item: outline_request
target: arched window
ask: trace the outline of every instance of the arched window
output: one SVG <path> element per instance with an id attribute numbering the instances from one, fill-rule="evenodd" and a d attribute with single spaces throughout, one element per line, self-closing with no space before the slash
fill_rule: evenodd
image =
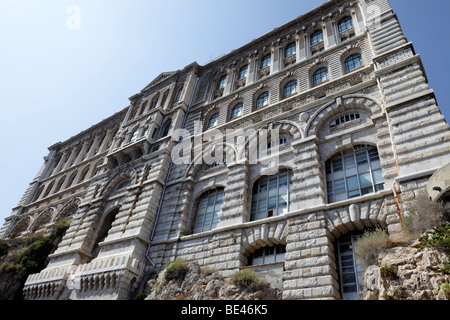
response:
<path id="1" fill-rule="evenodd" d="M 296 54 L 296 46 L 295 42 L 293 42 L 286 46 L 285 51 L 285 58 L 291 57 L 292 56 Z"/>
<path id="2" fill-rule="evenodd" d="M 264 56 L 261 61 L 261 65 L 260 68 L 263 69 L 270 66 L 271 62 L 271 54 L 268 54 Z"/>
<path id="3" fill-rule="evenodd" d="M 114 193 L 119 192 L 117 191 L 122 190 L 130 186 L 131 184 L 131 180 L 126 180 L 122 182 L 117 185 L 114 190 Z"/>
<path id="4" fill-rule="evenodd" d="M 226 76 L 222 76 L 219 81 L 218 83 L 217 90 L 223 89 L 225 86 L 226 80 Z"/>
<path id="5" fill-rule="evenodd" d="M 354 251 L 356 239 L 362 232 L 349 232 L 336 240 L 334 246 L 339 285 L 342 300 L 356 300 L 359 298 L 363 288 L 363 273 L 360 267 L 359 261 L 355 258 Z"/>
<path id="6" fill-rule="evenodd" d="M 67 187 L 71 187 L 73 184 L 77 175 L 77 171 L 75 171 L 69 178 L 67 185 Z"/>
<path id="7" fill-rule="evenodd" d="M 322 67 L 314 72 L 313 77 L 313 86 L 315 86 L 327 80 L 328 80 L 328 68 L 324 67 Z"/>
<path id="8" fill-rule="evenodd" d="M 92 251 L 92 255 L 94 258 L 97 257 L 101 247 L 100 248 L 99 243 L 105 240 L 112 225 L 115 220 L 117 215 L 119 212 L 119 208 L 115 208 L 108 213 L 106 214 L 100 227 L 97 232 L 97 235 L 95 239 Z"/>
<path id="9" fill-rule="evenodd" d="M 47 188 L 43 196 L 43 198 L 47 197 L 49 194 L 54 185 L 54 181 L 52 181 L 47 187 Z"/>
<path id="10" fill-rule="evenodd" d="M 280 215 L 289 211 L 290 199 L 290 191 L 292 183 L 292 178 L 293 174 L 291 170 L 284 169 L 279 171 L 277 174 L 270 176 L 263 176 L 253 184 L 251 212 L 251 221 L 263 219 L 274 216 Z"/>
<path id="11" fill-rule="evenodd" d="M 131 142 L 137 139 L 139 131 L 139 128 L 136 128 L 132 133 L 130 136 L 129 141 L 127 142 Z"/>
<path id="12" fill-rule="evenodd" d="M 207 129 L 211 128 L 217 125 L 218 123 L 219 116 L 219 112 L 217 112 L 210 116 L 210 117 L 208 121 Z"/>
<path id="13" fill-rule="evenodd" d="M 350 149 L 340 152 L 326 162 L 327 191 L 328 199 L 328 203 L 336 202 L 380 191 L 384 189 L 384 183 L 379 156 L 376 146 L 357 145 Z"/>
<path id="14" fill-rule="evenodd" d="M 169 133 L 172 127 L 172 122 L 173 121 L 169 120 L 163 125 L 161 133 L 161 138 L 166 137 Z"/>
<path id="15" fill-rule="evenodd" d="M 351 17 L 350 16 L 344 17 L 346 18 L 341 19 L 338 25 L 339 31 L 340 33 L 345 31 L 353 27 L 353 22 Z"/>
<path id="16" fill-rule="evenodd" d="M 152 98 L 151 102 L 149 110 L 150 108 L 150 110 L 156 107 L 157 103 L 159 99 L 159 93 L 158 93 Z"/>
<path id="17" fill-rule="evenodd" d="M 265 92 L 259 95 L 256 101 L 256 109 L 260 108 L 264 106 L 268 105 L 269 99 L 269 92 Z"/>
<path id="18" fill-rule="evenodd" d="M 181 100 L 183 89 L 185 87 L 181 86 L 180 86 L 176 94 L 175 98 L 175 102 L 177 102 Z"/>
<path id="19" fill-rule="evenodd" d="M 312 46 L 313 46 L 322 42 L 323 42 L 323 34 L 322 30 L 318 30 L 312 34 L 310 38 L 311 47 Z"/>
<path id="20" fill-rule="evenodd" d="M 198 201 L 196 212 L 196 216 L 195 221 L 193 228 L 193 233 L 197 233 L 211 230 L 216 228 L 219 221 L 219 215 L 221 211 L 221 206 L 223 201 L 224 191 L 223 187 L 217 189 L 209 190 L 201 195 Z"/>
<path id="21" fill-rule="evenodd" d="M 82 172 L 80 176 L 80 178 L 78 182 L 80 183 L 86 180 L 88 172 L 89 172 L 90 167 L 89 166 L 85 168 Z"/>
<path id="22" fill-rule="evenodd" d="M 247 77 L 248 69 L 248 65 L 243 66 L 239 71 L 238 78 L 238 80 L 240 80 Z"/>
<path id="23" fill-rule="evenodd" d="M 297 81 L 295 80 L 291 80 L 284 86 L 283 91 L 283 98 L 287 97 L 295 93 L 296 93 L 297 89 Z"/>
<path id="24" fill-rule="evenodd" d="M 363 63 L 361 55 L 362 54 L 357 53 L 350 55 L 345 61 L 345 68 L 346 72 L 350 72 L 350 71 L 362 66 L 363 64 Z"/>
<path id="25" fill-rule="evenodd" d="M 285 262 L 286 245 L 275 245 L 273 246 L 268 246 L 262 247 L 258 249 L 252 254 L 248 258 L 248 266 L 251 266 L 264 264 L 280 262 Z"/>
<path id="26" fill-rule="evenodd" d="M 240 102 L 239 103 L 235 105 L 232 109 L 230 119 L 233 119 L 237 117 L 242 116 L 243 112 L 243 104 L 244 103 Z"/>

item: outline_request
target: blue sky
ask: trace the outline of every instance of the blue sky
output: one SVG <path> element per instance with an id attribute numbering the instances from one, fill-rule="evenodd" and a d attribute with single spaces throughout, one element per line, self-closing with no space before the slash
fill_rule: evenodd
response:
<path id="1" fill-rule="evenodd" d="M 241 46 L 323 3 L 323 0 L 225 0 L 167 0 L 163 1 L 133 0 L 0 0 L 0 144 L 1 150 L 0 225 L 18 202 L 43 163 L 43 157 L 48 154 L 47 148 L 57 142 L 65 140 L 127 106 L 129 97 L 138 92 L 162 72 L 177 70 L 195 61 L 201 64 Z M 450 91 L 447 87 L 450 70 L 450 29 L 447 24 L 450 0 L 390 0 L 408 39 L 413 42 L 417 53 L 421 55 L 431 87 L 435 90 L 439 105 L 446 118 L 450 119 Z M 68 10 L 72 4 L 79 8 L 80 29 L 69 29 L 67 23 L 75 14 Z"/>

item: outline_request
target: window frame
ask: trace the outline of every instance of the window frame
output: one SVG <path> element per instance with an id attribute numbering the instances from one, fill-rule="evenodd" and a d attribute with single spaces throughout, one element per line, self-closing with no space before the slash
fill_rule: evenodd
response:
<path id="1" fill-rule="evenodd" d="M 192 230 L 192 234 L 195 234 L 212 230 L 214 230 L 219 222 L 219 215 L 222 209 L 221 208 L 225 194 L 223 186 L 218 188 L 211 189 L 204 192 L 197 198 L 195 209 L 195 219 L 193 219 Z M 212 212 L 210 212 L 210 221 L 208 226 L 208 214 L 210 197 L 214 197 L 213 201 Z M 201 207 L 203 199 L 206 199 L 205 207 Z M 221 193 L 221 199 L 220 203 L 218 203 L 218 197 Z M 202 214 L 199 216 L 200 209 L 204 209 Z M 216 208 L 216 204 L 220 204 L 219 210 Z M 199 222 L 199 219 L 202 219 L 200 226 L 198 226 Z"/>
<path id="2" fill-rule="evenodd" d="M 242 66 L 239 70 L 237 80 L 239 80 L 246 79 L 246 78 L 248 74 L 248 65 L 244 65 L 246 66 Z"/>
<path id="3" fill-rule="evenodd" d="M 295 94 L 299 92 L 297 90 L 298 85 L 298 81 L 295 79 L 293 79 L 284 84 L 283 89 L 283 99 Z M 288 94 L 286 90 L 290 88 L 291 90 Z M 294 91 L 292 92 L 292 87 Z M 295 86 L 294 84 L 295 82 Z"/>
<path id="4" fill-rule="evenodd" d="M 224 89 L 224 88 L 226 84 L 227 75 L 222 75 L 224 76 L 220 77 L 218 81 L 216 90 L 220 90 Z"/>
<path id="5" fill-rule="evenodd" d="M 324 66 L 315 70 L 312 75 L 312 83 L 313 87 L 317 86 L 329 80 L 329 72 L 328 67 Z M 318 79 L 317 76 L 320 72 L 320 74 L 326 73 L 326 79 L 323 79 L 322 75 L 320 78 L 320 82 L 317 82 Z"/>
<path id="6" fill-rule="evenodd" d="M 260 177 L 253 183 L 251 191 L 250 216 L 250 221 L 256 221 L 280 215 L 289 212 L 291 203 L 291 194 L 293 171 L 290 169 L 281 169 L 278 173 L 270 176 L 264 175 Z M 286 181 L 286 192 L 281 194 L 280 193 L 280 184 L 283 183 L 280 179 L 280 175 L 287 174 Z M 271 191 L 275 190 L 273 186 L 274 179 L 276 176 L 276 191 L 275 195 L 271 194 Z M 270 205 L 273 204 L 273 198 L 276 198 L 275 207 L 270 210 Z M 280 206 L 280 200 L 285 200 L 285 206 Z M 254 191 L 256 187 L 257 192 Z M 272 188 L 270 187 L 272 182 Z M 262 217 L 258 217 L 262 215 Z"/>
<path id="7" fill-rule="evenodd" d="M 349 232 L 339 237 L 334 244 L 334 248 L 336 255 L 336 271 L 338 276 L 339 290 L 342 300 L 354 300 L 359 298 L 363 290 L 364 285 L 363 278 L 363 272 L 360 267 L 360 263 L 356 257 L 353 249 L 356 245 L 357 237 L 361 235 L 364 231 L 352 231 L 354 232 Z M 345 292 L 345 288 L 351 288 L 354 287 L 354 290 Z M 354 281 L 348 281 L 352 275 L 355 277 Z M 350 276 L 348 279 L 345 275 Z M 346 256 L 347 260 L 344 260 Z"/>
<path id="8" fill-rule="evenodd" d="M 272 246 L 265 246 L 260 248 L 256 250 L 248 256 L 247 261 L 247 266 L 256 266 L 273 263 L 285 263 L 286 245 L 282 244 L 276 244 Z M 273 248 L 273 254 L 271 251 Z M 256 259 L 257 263 L 254 263 Z M 273 256 L 273 262 L 272 259 Z"/>
<path id="9" fill-rule="evenodd" d="M 353 18 L 351 16 L 347 16 L 339 20 L 338 25 L 338 29 L 339 33 L 342 33 L 353 28 L 354 28 Z M 341 26 L 344 26 L 344 28 L 341 28 Z M 349 21 L 350 23 L 350 24 L 348 23 Z"/>
<path id="10" fill-rule="evenodd" d="M 356 145 L 351 148 L 343 150 L 330 157 L 325 163 L 325 181 L 327 196 L 327 203 L 334 203 L 363 196 L 367 194 L 372 194 L 384 190 L 385 184 L 381 165 L 381 161 L 377 147 L 369 145 Z M 370 184 L 368 184 L 368 178 L 370 178 Z M 362 154 L 366 155 L 363 160 Z"/>
<path id="11" fill-rule="evenodd" d="M 219 111 L 217 111 L 213 113 L 208 117 L 208 123 L 207 121 L 206 129 L 209 129 L 217 126 L 218 125 L 219 115 Z M 214 118 L 214 124 L 211 123 L 211 122 Z"/>
<path id="12" fill-rule="evenodd" d="M 255 109 L 261 109 L 261 108 L 269 105 L 269 100 L 270 94 L 269 96 L 269 91 L 265 91 L 261 93 L 260 93 L 257 97 L 255 105 Z M 265 100 L 263 101 L 267 103 L 265 103 L 260 105 L 260 100 Z"/>
<path id="13" fill-rule="evenodd" d="M 234 105 L 231 109 L 230 114 L 230 120 L 240 117 L 243 115 L 243 102 L 239 102 L 235 104 Z M 238 107 L 240 109 L 239 114 L 235 115 L 233 114 Z"/>
<path id="14" fill-rule="evenodd" d="M 296 47 L 296 43 L 294 42 L 290 42 L 285 48 L 284 57 L 285 59 L 293 56 L 296 55 L 297 48 Z"/>
<path id="15" fill-rule="evenodd" d="M 311 47 L 315 46 L 324 42 L 324 39 L 323 30 L 317 30 L 311 34 L 310 37 L 310 43 Z M 320 33 L 320 38 L 319 36 Z"/>
<path id="16" fill-rule="evenodd" d="M 348 73 L 361 67 L 365 65 L 364 64 L 361 53 L 357 52 L 355 52 L 346 57 L 344 61 L 344 67 L 345 73 Z M 357 63 L 354 62 L 356 56 L 359 56 L 358 62 L 359 64 L 358 66 Z M 353 68 L 350 69 L 349 67 L 350 63 L 350 58 L 353 65 Z"/>
<path id="17" fill-rule="evenodd" d="M 264 69 L 271 66 L 271 53 L 264 55 L 261 60 L 260 67 L 260 69 Z"/>

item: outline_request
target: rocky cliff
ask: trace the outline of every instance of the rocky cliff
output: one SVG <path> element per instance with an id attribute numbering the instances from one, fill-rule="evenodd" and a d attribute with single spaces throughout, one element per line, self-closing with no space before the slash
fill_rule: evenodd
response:
<path id="1" fill-rule="evenodd" d="M 166 269 L 159 273 L 156 279 L 148 280 L 143 294 L 147 295 L 146 300 L 277 300 L 281 299 L 281 291 L 272 287 L 266 282 L 262 282 L 256 285 L 250 286 L 246 286 L 234 285 L 227 279 L 215 272 L 208 272 L 201 269 L 197 263 L 189 263 L 187 272 L 182 279 L 167 280 L 165 276 Z"/>
<path id="2" fill-rule="evenodd" d="M 426 248 L 420 252 L 417 243 L 404 247 L 396 247 L 388 249 L 379 255 L 379 264 L 367 267 L 364 277 L 364 300 L 448 300 L 450 297 L 449 282 L 450 284 L 449 263 L 449 255 L 434 248 Z"/>

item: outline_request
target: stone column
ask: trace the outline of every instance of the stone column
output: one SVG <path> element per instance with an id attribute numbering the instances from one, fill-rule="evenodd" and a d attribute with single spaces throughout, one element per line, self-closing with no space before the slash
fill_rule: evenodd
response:
<path id="1" fill-rule="evenodd" d="M 249 173 L 248 166 L 248 162 L 242 163 L 234 163 L 229 165 L 228 183 L 223 200 L 222 208 L 222 212 L 220 216 L 220 221 L 218 225 L 219 228 L 248 221 L 249 210 L 248 209 L 248 177 Z"/>
<path id="2" fill-rule="evenodd" d="M 325 216 L 323 212 L 318 212 L 296 217 L 292 219 L 288 222 L 290 226 L 290 233 L 287 238 L 286 255 L 283 289 L 283 298 L 288 300 L 293 299 L 339 299 L 339 293 L 333 248 L 333 245 L 327 236 Z"/>

